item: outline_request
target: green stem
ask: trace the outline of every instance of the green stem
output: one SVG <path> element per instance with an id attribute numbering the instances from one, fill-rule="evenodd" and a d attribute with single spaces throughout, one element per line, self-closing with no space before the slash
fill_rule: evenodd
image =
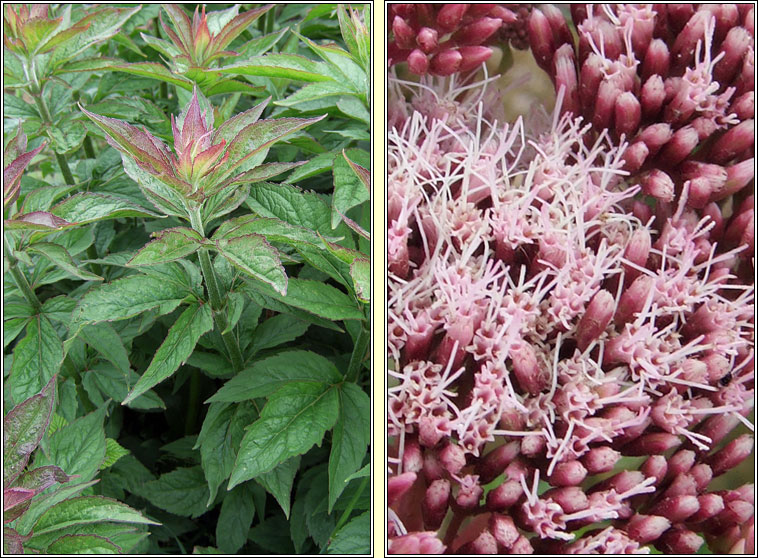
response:
<path id="1" fill-rule="evenodd" d="M 198 254 L 199 260 L 215 321 L 230 357 L 233 368 L 238 373 L 243 367 L 243 359 L 239 345 L 233 331 L 227 331 L 228 324 L 224 308 L 225 303 L 218 285 L 218 280 L 206 248 L 201 248 Z M 198 208 L 189 211 L 192 228 L 204 237 L 204 229 Z"/>
<path id="2" fill-rule="evenodd" d="M 96 157 L 93 145 L 90 137 L 87 134 L 84 139 L 83 145 L 85 154 L 88 159 L 95 159 Z"/>
<path id="3" fill-rule="evenodd" d="M 347 521 L 350 515 L 358 500 L 364 491 L 370 477 L 363 477 L 361 483 L 356 491 L 354 495 L 343 512 L 338 521 L 333 532 L 336 533 Z"/>
<path id="4" fill-rule="evenodd" d="M 32 93 L 32 95 L 42 118 L 44 124 L 49 127 L 53 126 L 53 121 L 48 108 L 44 101 L 43 95 L 41 90 Z M 71 185 L 75 184 L 75 180 L 66 160 L 64 156 L 56 152 L 55 151 L 55 156 L 64 178 L 66 184 Z"/>
<path id="5" fill-rule="evenodd" d="M 18 260 L 14 257 L 5 237 L 4 239 L 4 245 L 6 258 L 8 259 L 8 268 L 17 286 L 31 306 L 32 306 L 38 314 L 41 309 L 42 305 L 38 298 L 34 292 L 26 277 L 18 268 Z"/>
<path id="6" fill-rule="evenodd" d="M 370 343 L 370 336 L 368 331 L 362 327 L 356 340 L 355 346 L 351 356 L 346 377 L 346 381 L 353 382 L 357 382 L 358 377 Z"/>

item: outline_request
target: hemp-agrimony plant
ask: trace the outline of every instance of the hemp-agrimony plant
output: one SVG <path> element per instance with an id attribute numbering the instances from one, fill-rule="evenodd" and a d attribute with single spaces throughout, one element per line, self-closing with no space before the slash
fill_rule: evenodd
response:
<path id="1" fill-rule="evenodd" d="M 6 65 L 4 168 L 4 306 L 5 410 L 10 421 L 31 401 L 47 401 L 44 425 L 17 478 L 6 481 L 6 508 L 30 507 L 9 521 L 7 543 L 31 552 L 227 553 L 368 553 L 370 520 L 369 461 L 370 165 L 369 6 L 298 5 L 199 7 L 146 5 L 139 8 L 17 7 L 4 15 L 16 26 L 5 47 Z M 53 33 L 79 33 L 76 51 L 61 52 L 29 31 L 44 20 Z M 77 520 L 78 508 L 100 505 L 96 523 Z M 39 471 L 48 471 L 46 484 L 19 483 Z M 40 90 L 25 80 L 24 68 L 33 68 Z M 119 518 L 126 511 L 144 520 L 123 524 Z"/>

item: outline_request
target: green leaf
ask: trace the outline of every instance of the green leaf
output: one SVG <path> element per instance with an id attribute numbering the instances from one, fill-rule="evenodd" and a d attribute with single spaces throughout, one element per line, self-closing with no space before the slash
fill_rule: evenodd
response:
<path id="1" fill-rule="evenodd" d="M 41 534 L 65 528 L 73 525 L 106 522 L 146 524 L 160 524 L 146 518 L 141 514 L 127 505 L 112 499 L 100 496 L 82 496 L 63 501 L 53 506 L 40 516 L 34 526 L 35 535 Z"/>
<path id="2" fill-rule="evenodd" d="M 33 500 L 28 510 L 18 520 L 16 524 L 16 528 L 18 532 L 24 535 L 29 534 L 38 518 L 47 510 L 58 503 L 85 490 L 99 481 L 93 480 L 91 481 L 75 484 L 67 484 L 55 491 L 40 495 Z"/>
<path id="3" fill-rule="evenodd" d="M 32 452 L 36 449 L 46 430 L 53 412 L 55 395 L 55 379 L 51 378 L 42 390 L 16 406 L 3 418 L 3 475 L 4 485 L 9 485 L 24 469 Z"/>
<path id="4" fill-rule="evenodd" d="M 194 230 L 184 227 L 178 227 L 163 230 L 152 234 L 156 238 L 141 249 L 137 253 L 127 264 L 131 266 L 153 265 L 181 259 L 197 251 L 201 247 L 202 236 Z"/>
<path id="5" fill-rule="evenodd" d="M 84 326 L 79 334 L 82 339 L 116 367 L 120 371 L 124 374 L 129 374 L 130 370 L 130 365 L 127 351 L 119 335 L 111 325 L 106 322 L 96 326 L 92 325 Z"/>
<path id="6" fill-rule="evenodd" d="M 44 242 L 37 242 L 27 248 L 27 252 L 37 253 L 41 254 L 51 261 L 55 265 L 73 275 L 87 281 L 95 280 L 96 281 L 103 281 L 102 277 L 85 270 L 74 262 L 71 256 L 65 248 L 57 244 Z"/>
<path id="7" fill-rule="evenodd" d="M 132 317 L 145 311 L 166 304 L 178 304 L 191 293 L 188 288 L 159 278 L 142 275 L 134 275 L 94 288 L 84 295 L 72 315 L 74 321 L 82 324 L 121 320 Z"/>
<path id="8" fill-rule="evenodd" d="M 239 452 L 229 482 L 229 488 L 255 477 L 270 470 L 291 457 L 305 453 L 315 444 L 320 444 L 326 431 L 335 424 L 338 414 L 338 396 L 335 387 L 325 384 L 299 382 L 288 384 L 271 395 L 259 418 L 247 431 L 241 443 Z"/>
<path id="9" fill-rule="evenodd" d="M 173 73 L 167 68 L 161 64 L 152 62 L 137 62 L 139 63 L 117 64 L 108 67 L 109 70 L 120 71 L 135 75 L 152 78 L 157 80 L 175 85 L 188 91 L 192 91 L 194 86 L 194 82 L 186 77 Z"/>
<path id="10" fill-rule="evenodd" d="M 280 464 L 270 471 L 262 474 L 256 477 L 255 481 L 265 488 L 267 492 L 273 495 L 281 507 L 284 512 L 285 516 L 289 519 L 291 495 L 294 479 L 298 471 L 301 458 L 297 455 Z"/>
<path id="11" fill-rule="evenodd" d="M 192 304 L 179 316 L 173 326 L 169 329 L 166 338 L 157 351 L 147 370 L 143 373 L 137 383 L 121 405 L 127 404 L 174 373 L 191 355 L 200 336 L 209 331 L 213 328 L 213 318 L 209 304 Z"/>
<path id="12" fill-rule="evenodd" d="M 366 512 L 354 518 L 340 529 L 331 539 L 327 548 L 327 554 L 371 554 L 370 540 L 371 522 L 371 516 L 370 512 Z"/>
<path id="13" fill-rule="evenodd" d="M 300 320 L 315 324 L 326 329 L 342 332 L 343 330 L 333 321 L 322 318 L 310 313 L 288 305 L 280 301 L 282 297 L 269 288 L 266 288 L 266 293 L 273 293 L 277 299 L 263 294 L 251 286 L 245 284 L 242 289 L 256 305 L 278 312 L 291 315 Z M 255 287 L 265 287 L 262 283 Z"/>
<path id="14" fill-rule="evenodd" d="M 319 196 L 312 192 L 304 192 L 292 185 L 262 182 L 252 186 L 247 203 L 251 210 L 264 217 L 276 218 L 296 226 L 316 231 L 325 236 L 331 236 L 335 234 L 331 227 L 330 217 L 331 213 L 329 208 Z"/>
<path id="15" fill-rule="evenodd" d="M 211 403 L 195 447 L 200 447 L 203 470 L 208 483 L 209 492 L 208 505 L 210 506 L 216 495 L 218 488 L 223 481 L 227 479 L 232 470 L 245 429 L 251 424 L 256 417 L 256 413 L 252 404 L 231 405 L 224 403 Z"/>
<path id="16" fill-rule="evenodd" d="M 3 348 L 5 348 L 18 337 L 21 332 L 27 325 L 29 321 L 29 318 L 13 318 L 7 319 L 3 322 Z"/>
<path id="17" fill-rule="evenodd" d="M 339 110 L 347 116 L 365 124 L 370 126 L 370 113 L 366 107 L 361 101 L 354 97 L 346 97 L 346 96 L 337 101 L 336 105 Z"/>
<path id="18" fill-rule="evenodd" d="M 288 279 L 278 255 L 278 251 L 269 244 L 263 236 L 256 234 L 251 234 L 229 239 L 216 239 L 216 245 L 219 252 L 237 267 L 249 275 L 272 286 L 275 292 L 286 295 L 288 286 Z"/>
<path id="19" fill-rule="evenodd" d="M 252 215 L 246 215 L 226 221 L 220 225 L 213 235 L 212 240 L 224 238 L 229 239 L 250 234 L 259 234 L 265 237 L 268 241 L 285 243 L 290 245 L 307 244 L 318 246 L 322 245 L 322 237 L 308 229 L 292 225 L 278 219 L 263 218 Z"/>
<path id="20" fill-rule="evenodd" d="M 353 383 L 344 383 L 339 391 L 340 399 L 340 414 L 333 431 L 328 470 L 329 478 L 329 501 L 328 510 L 330 514 L 337 499 L 347 485 L 347 478 L 359 468 L 366 455 L 366 450 L 370 441 L 370 416 L 371 410 L 370 399 L 360 387 Z"/>
<path id="21" fill-rule="evenodd" d="M 46 550 L 46 554 L 60 554 L 64 555 L 77 554 L 117 554 L 121 553 L 121 549 L 107 538 L 95 535 L 87 534 L 77 534 L 75 535 L 65 535 L 59 538 L 49 545 Z"/>
<path id="22" fill-rule="evenodd" d="M 263 350 L 277 346 L 292 341 L 305 333 L 309 326 L 308 323 L 286 314 L 278 314 L 260 324 L 253 332 L 251 343 L 251 352 L 253 355 Z"/>
<path id="23" fill-rule="evenodd" d="M 208 490 L 201 466 L 196 466 L 189 468 L 180 468 L 165 474 L 161 475 L 159 479 L 145 483 L 139 491 L 140 495 L 148 500 L 156 506 L 171 513 L 182 516 L 195 518 L 205 513 L 208 496 Z"/>
<path id="24" fill-rule="evenodd" d="M 229 360 L 215 353 L 204 352 L 195 350 L 186 363 L 197 368 L 198 368 L 211 377 L 218 378 L 229 377 L 235 373 Z"/>
<path id="25" fill-rule="evenodd" d="M 123 447 L 115 440 L 110 438 L 106 438 L 106 447 L 105 458 L 101 467 L 103 469 L 110 467 L 123 457 L 129 454 L 131 452 Z"/>
<path id="26" fill-rule="evenodd" d="M 26 334 L 18 343 L 14 349 L 9 386 L 13 401 L 22 401 L 40 392 L 43 388 L 59 370 L 64 356 L 62 343 L 55 329 L 47 318 L 41 315 L 35 315 L 26 327 Z"/>
<path id="27" fill-rule="evenodd" d="M 366 169 L 371 161 L 368 152 L 357 149 L 350 149 L 339 154 L 335 157 L 333 166 L 334 184 L 334 194 L 332 200 L 333 207 L 331 221 L 332 227 L 336 227 L 348 210 L 370 199 L 369 191 L 360 172 L 367 173 Z"/>
<path id="28" fill-rule="evenodd" d="M 355 479 L 370 476 L 371 472 L 371 466 L 372 465 L 368 464 L 363 467 L 354 473 L 347 477 L 346 482 L 349 482 Z"/>
<path id="29" fill-rule="evenodd" d="M 82 480 L 87 481 L 94 477 L 105 458 L 106 446 L 103 422 L 107 408 L 103 406 L 97 410 L 77 419 L 56 431 L 49 441 L 47 454 L 49 458 L 49 462 L 62 468 L 69 475 L 79 475 Z"/>
<path id="30" fill-rule="evenodd" d="M 138 531 L 136 525 L 127 523 L 115 523 L 106 522 L 102 523 L 77 524 L 66 528 L 39 535 L 35 534 L 25 545 L 28 549 L 45 550 L 49 544 L 64 535 L 93 535 L 104 537 L 119 547 L 122 551 L 127 552 L 141 539 L 148 535 L 142 530 Z"/>
<path id="31" fill-rule="evenodd" d="M 273 78 L 281 78 L 300 81 L 331 81 L 326 65 L 320 62 L 314 61 L 299 55 L 289 54 L 270 54 L 262 56 L 253 57 L 239 63 L 218 68 L 218 72 L 239 75 L 257 76 Z"/>
<path id="32" fill-rule="evenodd" d="M 301 103 L 332 96 L 348 95 L 355 94 L 353 89 L 340 82 L 333 82 L 329 81 L 310 84 L 303 87 L 284 99 L 273 102 L 279 106 L 292 107 Z"/>
<path id="33" fill-rule="evenodd" d="M 242 371 L 229 381 L 210 398 L 205 402 L 238 402 L 271 395 L 279 389 L 293 383 L 336 384 L 342 380 L 342 376 L 334 365 L 326 358 L 313 352 L 298 350 L 280 352 L 273 356 L 258 361 Z"/>
<path id="34" fill-rule="evenodd" d="M 254 501 L 252 493 L 245 483 L 226 494 L 222 503 L 216 528 L 216 542 L 220 550 L 227 554 L 235 554 L 245 544 L 255 513 Z"/>
<path id="35" fill-rule="evenodd" d="M 350 270 L 354 283 L 354 287 L 356 295 L 361 301 L 366 303 L 370 302 L 371 294 L 371 273 L 370 260 L 363 258 L 355 258 L 350 266 Z"/>
<path id="36" fill-rule="evenodd" d="M 53 215 L 72 223 L 83 224 L 108 219 L 124 217 L 158 217 L 159 215 L 134 204 L 124 199 L 102 194 L 90 193 L 79 193 L 60 202 L 50 210 Z"/>
<path id="37" fill-rule="evenodd" d="M 358 308 L 356 303 L 347 295 L 329 284 L 317 281 L 289 277 L 286 297 L 281 295 L 266 285 L 249 281 L 248 286 L 266 295 L 292 306 L 330 320 L 348 320 L 352 319 L 361 320 L 365 319 L 363 312 Z"/>

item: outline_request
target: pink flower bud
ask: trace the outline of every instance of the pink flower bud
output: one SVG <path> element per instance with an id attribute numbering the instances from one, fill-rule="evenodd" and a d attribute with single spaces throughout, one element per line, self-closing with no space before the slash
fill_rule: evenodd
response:
<path id="1" fill-rule="evenodd" d="M 649 230 L 646 228 L 641 228 L 633 232 L 624 251 L 624 258 L 634 264 L 641 267 L 645 267 L 649 254 L 651 246 L 651 239 Z M 631 273 L 635 277 L 639 272 L 631 266 L 625 266 L 628 277 Z"/>
<path id="2" fill-rule="evenodd" d="M 710 151 L 710 159 L 718 163 L 725 163 L 741 152 L 753 145 L 754 141 L 754 119 L 748 119 L 730 129 L 714 143 Z"/>
<path id="3" fill-rule="evenodd" d="M 662 535 L 660 542 L 655 545 L 665 553 L 674 554 L 695 554 L 705 541 L 701 536 L 694 532 L 684 528 L 671 529 Z"/>
<path id="4" fill-rule="evenodd" d="M 395 16 L 392 23 L 392 28 L 395 42 L 400 48 L 407 49 L 411 49 L 415 47 L 415 42 L 416 34 L 412 27 L 400 16 Z"/>
<path id="5" fill-rule="evenodd" d="M 646 144 L 641 141 L 637 141 L 628 147 L 623 154 L 624 165 L 623 170 L 633 174 L 641 168 L 648 156 L 649 150 Z"/>
<path id="6" fill-rule="evenodd" d="M 615 322 L 618 327 L 628 322 L 633 321 L 635 314 L 641 311 L 644 305 L 647 295 L 654 286 L 654 279 L 647 275 L 641 275 L 634 280 L 629 287 L 621 295 L 615 314 Z"/>
<path id="7" fill-rule="evenodd" d="M 490 517 L 489 522 L 489 530 L 498 544 L 507 549 L 511 547 L 517 540 L 520 534 L 511 517 L 497 513 L 493 513 Z"/>
<path id="8" fill-rule="evenodd" d="M 643 60 L 641 73 L 642 79 L 647 81 L 652 77 L 656 75 L 660 77 L 668 75 L 670 62 L 670 53 L 667 45 L 662 39 L 654 39 L 647 47 Z"/>
<path id="9" fill-rule="evenodd" d="M 565 89 L 561 108 L 563 112 L 569 112 L 577 116 L 580 110 L 577 77 L 574 59 L 574 52 L 572 44 L 565 44 L 556 50 L 554 57 L 554 67 L 555 85 L 556 91 L 560 91 L 561 86 Z"/>
<path id="10" fill-rule="evenodd" d="M 739 419 L 730 414 L 723 414 L 721 415 L 714 415 L 705 420 L 698 430 L 699 433 L 709 437 L 712 441 L 712 445 L 716 445 L 734 429 L 740 423 Z"/>
<path id="11" fill-rule="evenodd" d="M 713 193 L 710 201 L 719 201 L 739 191 L 747 185 L 754 178 L 755 168 L 754 158 L 751 158 L 726 168 L 727 178 L 722 189 Z"/>
<path id="12" fill-rule="evenodd" d="M 432 417 L 423 417 L 419 423 L 418 427 L 419 441 L 422 446 L 427 447 L 435 447 L 445 435 L 445 432 L 439 428 L 439 421 Z"/>
<path id="13" fill-rule="evenodd" d="M 436 20 L 438 27 L 443 30 L 449 32 L 456 28 L 461 22 L 463 17 L 470 6 L 470 4 L 444 4 L 441 8 L 437 15 Z"/>
<path id="14" fill-rule="evenodd" d="M 750 455 L 753 448 L 754 440 L 749 434 L 744 434 L 731 442 L 714 454 L 708 457 L 707 462 L 713 470 L 714 478 L 728 471 L 733 468 Z"/>
<path id="15" fill-rule="evenodd" d="M 437 30 L 427 27 L 422 27 L 416 35 L 416 42 L 423 52 L 428 53 L 435 51 L 438 47 L 438 34 Z"/>
<path id="16" fill-rule="evenodd" d="M 730 113 L 735 113 L 740 120 L 754 119 L 754 114 L 755 96 L 754 91 L 748 91 L 734 100 L 728 111 Z"/>
<path id="17" fill-rule="evenodd" d="M 521 439 L 520 451 L 524 456 L 531 457 L 537 457 L 544 453 L 546 446 L 546 441 L 544 437 L 540 436 L 526 436 Z"/>
<path id="18" fill-rule="evenodd" d="M 438 452 L 433 451 L 429 451 L 424 454 L 423 470 L 424 476 L 427 482 L 431 482 L 445 477 L 446 471 L 438 459 Z"/>
<path id="19" fill-rule="evenodd" d="M 534 553 L 534 550 L 529 539 L 522 535 L 520 535 L 516 542 L 512 545 L 510 554 L 518 554 L 529 555 Z"/>
<path id="20" fill-rule="evenodd" d="M 479 45 L 483 43 L 493 35 L 502 25 L 502 20 L 497 18 L 483 17 L 467 25 L 453 34 L 452 40 L 460 45 Z"/>
<path id="21" fill-rule="evenodd" d="M 591 114 L 599 86 L 604 77 L 603 70 L 603 60 L 597 53 L 590 53 L 581 66 L 579 82 L 580 84 L 579 90 L 581 103 L 585 110 L 585 113 Z"/>
<path id="22" fill-rule="evenodd" d="M 461 72 L 467 72 L 479 68 L 483 62 L 489 59 L 492 53 L 492 49 L 484 46 L 464 46 L 459 48 L 462 58 L 460 69 Z"/>
<path id="23" fill-rule="evenodd" d="M 521 497 L 523 493 L 523 488 L 519 481 L 513 480 L 508 480 L 490 491 L 487 495 L 486 504 L 487 509 L 494 511 L 505 511 L 516 503 Z"/>
<path id="24" fill-rule="evenodd" d="M 552 486 L 558 486 L 562 487 L 569 486 L 575 486 L 581 483 L 587 477 L 587 470 L 580 461 L 576 460 L 559 463 L 554 467 L 553 474 L 549 477 L 549 481 Z"/>
<path id="25" fill-rule="evenodd" d="M 750 35 L 753 36 L 755 35 L 754 24 L 755 26 L 754 7 L 747 4 L 748 9 L 745 14 L 743 20 L 743 26 Z"/>
<path id="26" fill-rule="evenodd" d="M 521 341 L 512 345 L 509 355 L 510 356 L 515 377 L 520 387 L 532 395 L 536 395 L 546 387 L 549 378 L 545 370 L 543 370 L 537 360 L 537 356 L 531 344 L 525 341 Z"/>
<path id="27" fill-rule="evenodd" d="M 431 483 L 427 489 L 422 504 L 422 512 L 424 520 L 424 527 L 430 530 L 436 530 L 440 527 L 448 509 L 451 488 L 450 481 L 444 479 L 440 479 Z"/>
<path id="28" fill-rule="evenodd" d="M 581 319 L 577 328 L 577 346 L 582 352 L 588 347 L 590 343 L 596 339 L 604 332 L 612 317 L 615 309 L 615 301 L 613 296 L 607 290 L 600 290 L 595 294 Z"/>
<path id="29" fill-rule="evenodd" d="M 671 28 L 674 33 L 680 33 L 695 12 L 693 4 L 666 4 L 668 16 L 668 22 Z"/>
<path id="30" fill-rule="evenodd" d="M 415 49 L 407 56 L 407 61 L 409 69 L 412 73 L 419 75 L 424 75 L 428 72 L 429 62 L 427 55 L 419 49 Z"/>
<path id="31" fill-rule="evenodd" d="M 710 217 L 715 224 L 715 225 L 710 232 L 710 240 L 715 242 L 719 241 L 724 228 L 724 220 L 719 206 L 715 202 L 711 202 L 704 208 L 701 215 Z"/>
<path id="32" fill-rule="evenodd" d="M 619 136 L 623 134 L 630 138 L 636 132 L 639 126 L 641 117 L 641 105 L 633 93 L 628 91 L 623 93 L 616 99 L 615 106 L 615 121 L 616 131 Z"/>
<path id="33" fill-rule="evenodd" d="M 604 80 L 599 83 L 597 96 L 595 102 L 595 106 L 592 119 L 593 126 L 597 129 L 604 129 L 610 127 L 613 116 L 616 98 L 620 95 L 621 91 L 613 80 Z"/>
<path id="34" fill-rule="evenodd" d="M 682 31 L 676 38 L 671 52 L 674 67 L 683 67 L 690 64 L 693 60 L 697 43 L 703 41 L 706 25 L 712 16 L 709 13 L 700 11 L 692 15 Z M 673 15 L 669 12 L 670 20 Z"/>
<path id="35" fill-rule="evenodd" d="M 431 531 L 429 532 L 417 532 L 398 537 L 392 538 L 388 541 L 388 554 L 443 554 L 447 547 L 437 537 L 435 532 Z"/>
<path id="36" fill-rule="evenodd" d="M 486 454 L 477 464 L 477 472 L 483 482 L 487 483 L 493 480 L 502 473 L 507 466 L 520 452 L 520 443 L 517 441 L 512 441 L 498 447 Z"/>
<path id="37" fill-rule="evenodd" d="M 466 464 L 466 460 L 465 453 L 462 447 L 453 443 L 448 443 L 439 453 L 439 460 L 443 467 L 452 475 L 457 475 L 463 468 Z"/>
<path id="38" fill-rule="evenodd" d="M 431 61 L 430 68 L 431 73 L 441 76 L 448 76 L 454 74 L 459 70 L 462 60 L 462 55 L 457 49 L 446 49 L 434 55 Z"/>
<path id="39" fill-rule="evenodd" d="M 690 474 L 678 474 L 673 480 L 663 494 L 665 498 L 688 495 L 695 496 L 698 494 L 696 481 Z"/>
<path id="40" fill-rule="evenodd" d="M 670 125 L 665 123 L 658 123 L 649 125 L 638 134 L 637 139 L 644 142 L 650 150 L 651 156 L 655 155 L 663 145 L 670 141 L 673 136 L 673 132 Z"/>
<path id="41" fill-rule="evenodd" d="M 725 505 L 723 499 L 720 495 L 713 493 L 709 493 L 698 496 L 699 509 L 697 512 L 688 518 L 688 523 L 696 523 L 704 521 L 713 517 L 720 513 L 724 509 Z"/>
<path id="42" fill-rule="evenodd" d="M 658 115 L 665 100 L 665 89 L 664 82 L 661 76 L 657 74 L 654 74 L 645 80 L 640 92 L 641 114 L 647 119 L 654 118 Z"/>
<path id="43" fill-rule="evenodd" d="M 498 554 L 497 542 L 494 537 L 490 532 L 485 530 L 480 533 L 475 539 L 461 546 L 457 552 L 460 553 L 472 555 Z"/>
<path id="44" fill-rule="evenodd" d="M 729 83 L 735 75 L 740 67 L 743 58 L 753 42 L 753 38 L 750 33 L 742 27 L 737 26 L 730 29 L 723 42 L 719 51 L 724 53 L 724 57 L 715 65 L 713 72 L 713 79 L 722 84 Z"/>
<path id="45" fill-rule="evenodd" d="M 699 139 L 697 131 L 691 126 L 685 126 L 676 131 L 669 142 L 662 149 L 660 155 L 660 159 L 670 166 L 674 166 L 686 159 L 699 143 Z"/>
<path id="46" fill-rule="evenodd" d="M 668 466 L 665 457 L 661 455 L 653 455 L 646 460 L 641 466 L 640 470 L 646 478 L 649 477 L 654 477 L 656 480 L 655 484 L 657 487 L 666 475 Z"/>
<path id="47" fill-rule="evenodd" d="M 551 64 L 556 47 L 552 29 L 548 20 L 541 10 L 537 9 L 533 9 L 530 14 L 528 23 L 529 41 L 532 53 L 539 66 L 549 72 L 551 68 Z"/>
<path id="48" fill-rule="evenodd" d="M 722 190 L 727 180 L 727 173 L 723 166 L 713 164 L 703 163 L 695 161 L 685 161 L 681 167 L 681 177 L 685 180 L 705 179 L 708 183 L 708 191 L 713 192 Z"/>
<path id="49" fill-rule="evenodd" d="M 714 518 L 716 523 L 723 526 L 738 525 L 742 525 L 752 517 L 754 512 L 754 507 L 751 503 L 741 500 L 733 500 L 735 501 L 725 502 L 725 508 Z"/>
<path id="50" fill-rule="evenodd" d="M 711 181 L 703 177 L 699 177 L 686 182 L 685 183 L 685 187 L 687 191 L 687 206 L 698 209 L 705 207 L 709 201 L 711 196 L 713 193 Z"/>
<path id="51" fill-rule="evenodd" d="M 658 539 L 662 533 L 670 527 L 671 523 L 667 518 L 654 515 L 644 515 L 636 514 L 628 522 L 626 528 L 627 534 L 633 539 L 643 544 Z"/>
<path id="52" fill-rule="evenodd" d="M 457 505 L 464 509 L 469 510 L 477 507 L 484 491 L 478 481 L 478 477 L 474 475 L 465 475 L 461 481 L 459 490 L 456 499 Z"/>
<path id="53" fill-rule="evenodd" d="M 417 440 L 412 438 L 406 438 L 405 445 L 404 445 L 402 462 L 403 464 L 403 471 L 417 473 L 421 471 L 423 467 L 423 454 Z"/>
<path id="54" fill-rule="evenodd" d="M 699 493 L 705 489 L 713 478 L 712 469 L 707 464 L 699 463 L 692 468 L 689 473 L 695 481 L 696 485 L 696 491 Z"/>
<path id="55" fill-rule="evenodd" d="M 643 435 L 623 447 L 621 451 L 625 455 L 638 456 L 642 455 L 661 454 L 668 450 L 679 446 L 682 442 L 678 436 L 664 432 L 657 432 Z"/>
<path id="56" fill-rule="evenodd" d="M 747 52 L 743 60 L 742 69 L 733 82 L 733 84 L 736 90 L 735 95 L 739 96 L 748 91 L 753 90 L 755 77 L 754 71 L 755 69 L 755 58 L 754 49 L 752 46 Z"/>
<path id="57" fill-rule="evenodd" d="M 752 248 L 754 243 L 754 211 L 751 209 L 741 213 L 734 217 L 728 226 L 724 234 L 724 242 L 728 245 L 734 245 L 738 246 L 743 245 L 748 245 L 748 252 L 752 252 Z"/>
<path id="58" fill-rule="evenodd" d="M 402 496 L 408 492 L 414 483 L 417 477 L 416 473 L 408 472 L 400 475 L 388 477 L 387 486 L 387 494 L 388 504 L 391 508 Z"/>

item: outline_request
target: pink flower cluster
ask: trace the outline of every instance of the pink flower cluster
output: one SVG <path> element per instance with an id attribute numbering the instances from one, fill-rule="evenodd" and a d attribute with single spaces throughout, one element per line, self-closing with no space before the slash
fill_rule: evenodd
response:
<path id="1" fill-rule="evenodd" d="M 591 101 L 579 105 L 569 84 L 556 78 L 558 101 L 552 116 L 541 111 L 505 124 L 502 99 L 490 80 L 455 75 L 412 83 L 391 78 L 389 97 L 388 195 L 389 477 L 389 553 L 407 554 L 648 553 L 651 545 L 666 553 L 695 553 L 705 541 L 714 552 L 753 552 L 754 485 L 713 491 L 710 481 L 733 468 L 752 453 L 752 424 L 746 419 L 754 400 L 754 267 L 752 234 L 741 216 L 752 211 L 752 196 L 744 196 L 729 210 L 738 188 L 704 206 L 692 203 L 693 178 L 675 185 L 676 196 L 651 198 L 644 173 L 663 172 L 652 159 L 635 170 L 628 165 L 636 131 L 584 114 Z M 595 23 L 580 30 L 579 60 L 610 52 L 604 29 L 623 27 L 619 68 L 635 53 L 637 22 L 650 25 L 635 9 L 619 6 L 594 10 Z M 532 10 L 530 20 L 560 21 L 554 10 Z M 534 56 L 539 62 L 539 25 L 529 25 Z M 711 20 L 701 30 L 701 44 L 710 47 Z M 700 55 L 696 40 L 691 57 L 680 63 L 690 69 Z M 664 107 L 647 125 L 663 124 Z M 551 25 L 551 41 L 565 32 Z M 736 126 L 726 110 L 722 125 Z M 746 156 L 743 148 L 730 161 Z"/>

